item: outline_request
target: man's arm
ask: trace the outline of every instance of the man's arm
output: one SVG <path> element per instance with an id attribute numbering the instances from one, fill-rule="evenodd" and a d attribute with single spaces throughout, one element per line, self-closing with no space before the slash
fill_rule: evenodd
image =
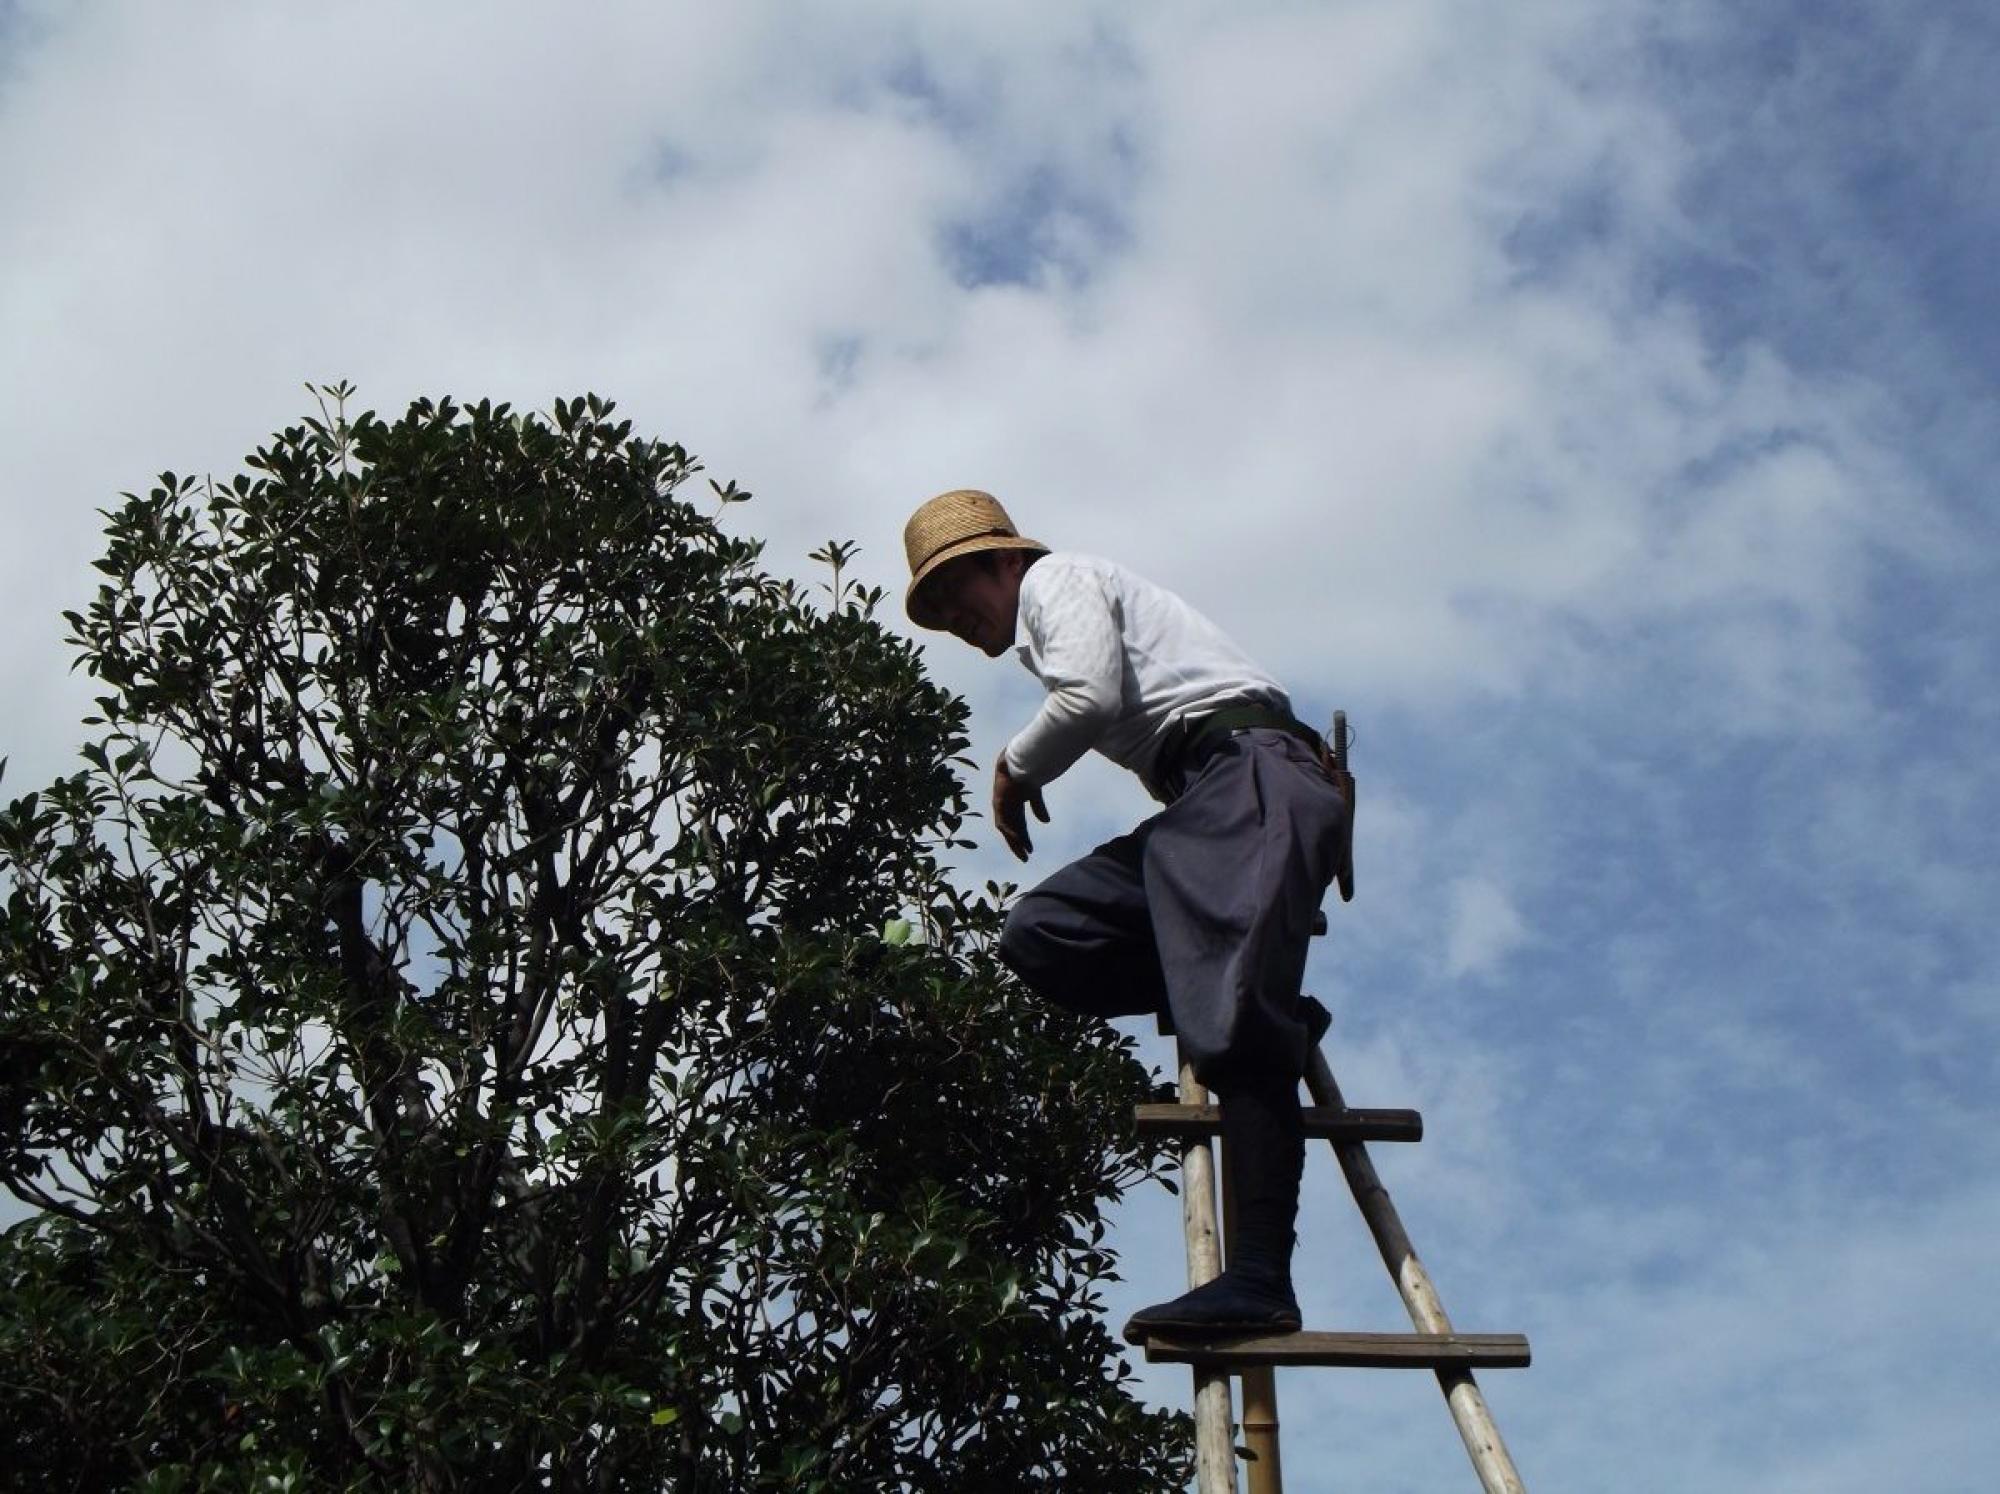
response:
<path id="1" fill-rule="evenodd" d="M 1123 661 L 1119 621 L 1111 601 L 1095 574 L 1046 561 L 1031 571 L 1032 593 L 1024 586 L 1019 623 L 1030 639 L 1035 671 L 1049 692 L 1037 716 L 1008 744 L 1000 759 L 1009 775 L 1037 791 L 1063 773 L 1100 740 L 1119 715 L 1123 692 Z"/>

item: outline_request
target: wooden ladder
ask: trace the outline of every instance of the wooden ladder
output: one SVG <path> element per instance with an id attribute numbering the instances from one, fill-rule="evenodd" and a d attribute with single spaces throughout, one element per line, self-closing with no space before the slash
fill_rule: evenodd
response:
<path id="1" fill-rule="evenodd" d="M 1525 1336 L 1456 1333 L 1367 1152 L 1367 1142 L 1416 1142 L 1423 1132 L 1417 1111 L 1349 1109 L 1322 1050 L 1311 1050 L 1305 1079 L 1313 1104 L 1304 1109 L 1306 1137 L 1327 1139 L 1417 1331 L 1407 1334 L 1307 1331 L 1283 1335 L 1196 1340 L 1155 1335 L 1143 1343 L 1147 1361 L 1191 1364 L 1194 1381 L 1198 1494 L 1234 1494 L 1237 1489 L 1231 1378 L 1242 1380 L 1242 1421 L 1250 1494 L 1282 1494 L 1274 1370 L 1280 1366 L 1409 1368 L 1433 1370 L 1485 1494 L 1525 1494 L 1525 1489 L 1473 1376 L 1475 1368 L 1519 1368 L 1531 1362 Z M 1179 1048 L 1179 1103 L 1141 1105 L 1136 1113 L 1139 1130 L 1181 1139 L 1182 1197 L 1190 1289 L 1220 1275 L 1230 1214 L 1230 1158 L 1223 1156 L 1223 1228 L 1218 1225 L 1216 1166 L 1209 1141 L 1220 1134 L 1220 1113 Z M 1345 716 L 1335 715 L 1333 760 L 1337 774 L 1346 777 Z M 1342 879 L 1342 897 L 1351 897 L 1351 868 Z M 1320 913 L 1313 932 L 1324 933 L 1327 919 Z"/>

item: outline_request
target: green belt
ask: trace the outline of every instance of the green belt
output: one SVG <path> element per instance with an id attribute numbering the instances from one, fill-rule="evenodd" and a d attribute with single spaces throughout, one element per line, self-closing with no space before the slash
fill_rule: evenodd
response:
<path id="1" fill-rule="evenodd" d="M 1170 783 L 1187 766 L 1197 765 L 1205 747 L 1216 745 L 1220 738 L 1245 730 L 1262 728 L 1285 731 L 1309 743 L 1317 750 L 1323 745 L 1319 734 L 1287 712 L 1255 703 L 1220 708 L 1179 729 L 1162 750 L 1154 766 L 1153 776 L 1164 783 Z"/>

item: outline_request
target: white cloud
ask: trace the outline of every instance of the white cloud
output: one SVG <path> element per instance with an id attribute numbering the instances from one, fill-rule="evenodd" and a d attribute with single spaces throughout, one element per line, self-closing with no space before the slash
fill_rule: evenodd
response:
<path id="1" fill-rule="evenodd" d="M 1452 884 L 1450 923 L 1445 953 L 1446 973 L 1453 978 L 1487 974 L 1530 936 L 1528 930 L 1503 889 L 1484 877 L 1463 877 Z"/>

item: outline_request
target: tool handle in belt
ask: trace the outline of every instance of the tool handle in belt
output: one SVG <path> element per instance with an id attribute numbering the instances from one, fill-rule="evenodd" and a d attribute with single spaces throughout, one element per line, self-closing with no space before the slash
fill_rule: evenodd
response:
<path id="1" fill-rule="evenodd" d="M 1356 804 L 1355 780 L 1348 770 L 1348 726 L 1344 710 L 1337 710 L 1334 714 L 1331 736 L 1331 750 L 1326 756 L 1327 770 L 1346 802 L 1349 816 L 1348 830 L 1336 872 L 1336 881 L 1343 901 L 1352 901 L 1354 894 L 1354 877 L 1352 851 L 1353 821 Z"/>

